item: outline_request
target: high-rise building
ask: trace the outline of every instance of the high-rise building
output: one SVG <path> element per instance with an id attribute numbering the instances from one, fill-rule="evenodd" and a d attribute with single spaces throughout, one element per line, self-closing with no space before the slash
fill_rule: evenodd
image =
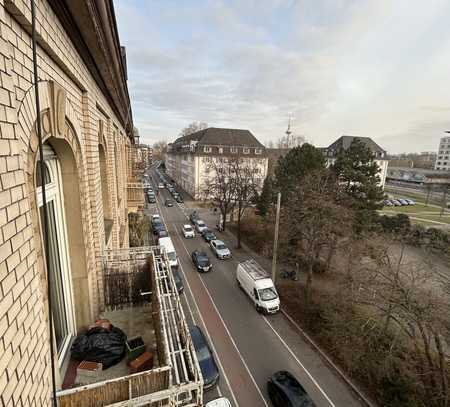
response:
<path id="1" fill-rule="evenodd" d="M 450 136 L 441 137 L 435 167 L 436 170 L 450 171 Z"/>

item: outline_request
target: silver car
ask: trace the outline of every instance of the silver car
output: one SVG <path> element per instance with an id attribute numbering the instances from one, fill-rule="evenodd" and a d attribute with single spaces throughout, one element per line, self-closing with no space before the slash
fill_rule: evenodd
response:
<path id="1" fill-rule="evenodd" d="M 229 249 L 224 243 L 223 241 L 217 239 L 215 240 L 210 241 L 210 246 L 217 258 L 222 259 L 227 259 L 232 257 L 231 251 Z"/>

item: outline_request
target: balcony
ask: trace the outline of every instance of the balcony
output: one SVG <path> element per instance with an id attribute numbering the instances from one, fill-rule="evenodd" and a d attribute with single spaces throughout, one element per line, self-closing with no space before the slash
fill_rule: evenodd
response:
<path id="1" fill-rule="evenodd" d="M 201 406 L 203 399 L 203 380 L 184 314 L 165 252 L 160 251 L 159 247 L 141 247 L 114 251 L 107 251 L 103 259 L 103 276 L 99 282 L 99 286 L 103 294 L 102 304 L 103 310 L 101 317 L 107 318 L 116 326 L 122 329 L 128 336 L 141 335 L 149 351 L 154 353 L 154 368 L 135 374 L 128 374 L 128 366 L 123 361 L 91 378 L 89 383 L 77 384 L 76 379 L 72 387 L 57 392 L 59 407 L 81 406 L 86 407 L 103 406 L 116 407 L 145 405 L 149 406 L 192 407 Z"/>
<path id="2" fill-rule="evenodd" d="M 143 187 L 145 186 L 140 182 L 128 182 L 127 187 L 128 211 L 131 212 L 136 212 L 144 208 L 145 200 Z"/>

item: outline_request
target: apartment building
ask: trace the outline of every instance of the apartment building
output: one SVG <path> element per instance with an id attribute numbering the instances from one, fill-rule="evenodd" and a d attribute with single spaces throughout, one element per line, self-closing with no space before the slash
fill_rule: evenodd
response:
<path id="1" fill-rule="evenodd" d="M 439 145 L 438 152 L 435 164 L 435 169 L 438 170 L 446 171 L 450 171 L 450 137 L 446 136 L 448 137 L 441 137 Z"/>
<path id="2" fill-rule="evenodd" d="M 128 247 L 128 182 L 133 179 L 131 157 L 133 124 L 126 80 L 125 49 L 120 46 L 112 2 L 107 0 L 93 1 L 36 0 L 37 59 L 33 59 L 31 31 L 32 19 L 30 0 L 0 0 L 0 325 L 0 404 L 4 406 L 50 406 L 52 384 L 50 349 L 54 351 L 56 389 L 61 388 L 67 366 L 70 344 L 75 335 L 97 318 L 103 305 L 101 255 L 106 249 L 117 250 Z M 42 124 L 44 175 L 40 177 L 37 126 L 38 113 Z M 44 240 L 41 226 L 44 208 L 42 190 L 45 185 L 48 233 Z M 37 114 L 33 71 L 35 61 L 37 63 L 40 110 Z M 44 257 L 44 241 L 48 246 L 48 271 Z M 48 313 L 48 293 L 52 293 L 52 307 Z M 53 346 L 50 345 L 50 325 L 54 332 Z M 47 291 L 47 275 L 51 289 Z"/>
<path id="3" fill-rule="evenodd" d="M 331 165 L 335 162 L 338 155 L 341 151 L 348 149 L 354 140 L 358 140 L 371 150 L 373 154 L 375 162 L 376 162 L 379 168 L 380 185 L 384 188 L 387 173 L 388 163 L 385 150 L 383 149 L 369 137 L 361 137 L 349 136 L 343 135 L 326 148 L 321 148 L 325 158 L 327 166 Z"/>
<path id="4" fill-rule="evenodd" d="M 268 159 L 265 147 L 256 138 L 250 131 L 239 129 L 215 128 L 208 128 L 189 135 L 180 137 L 168 146 L 165 163 L 168 175 L 195 199 L 204 199 L 208 197 L 205 191 L 208 180 L 213 176 L 210 163 L 215 160 L 225 157 L 229 158 L 240 157 L 246 164 L 253 167 L 262 187 L 263 182 L 267 174 Z"/>

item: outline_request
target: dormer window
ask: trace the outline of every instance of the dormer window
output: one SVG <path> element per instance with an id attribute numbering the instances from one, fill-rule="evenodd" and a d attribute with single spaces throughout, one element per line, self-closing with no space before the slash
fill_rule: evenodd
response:
<path id="1" fill-rule="evenodd" d="M 255 154 L 261 154 L 262 153 L 262 149 L 258 148 L 255 149 Z"/>
<path id="2" fill-rule="evenodd" d="M 243 148 L 243 153 L 245 154 L 249 154 L 250 153 L 250 149 L 246 147 Z"/>
<path id="3" fill-rule="evenodd" d="M 223 148 L 221 147 L 218 148 L 218 153 L 221 154 L 223 154 Z"/>
<path id="4" fill-rule="evenodd" d="M 210 153 L 211 151 L 211 147 L 206 147 L 205 145 L 204 150 L 205 153 Z"/>
<path id="5" fill-rule="evenodd" d="M 239 150 L 235 147 L 231 147 L 230 150 L 231 153 L 237 153 L 238 151 Z"/>

